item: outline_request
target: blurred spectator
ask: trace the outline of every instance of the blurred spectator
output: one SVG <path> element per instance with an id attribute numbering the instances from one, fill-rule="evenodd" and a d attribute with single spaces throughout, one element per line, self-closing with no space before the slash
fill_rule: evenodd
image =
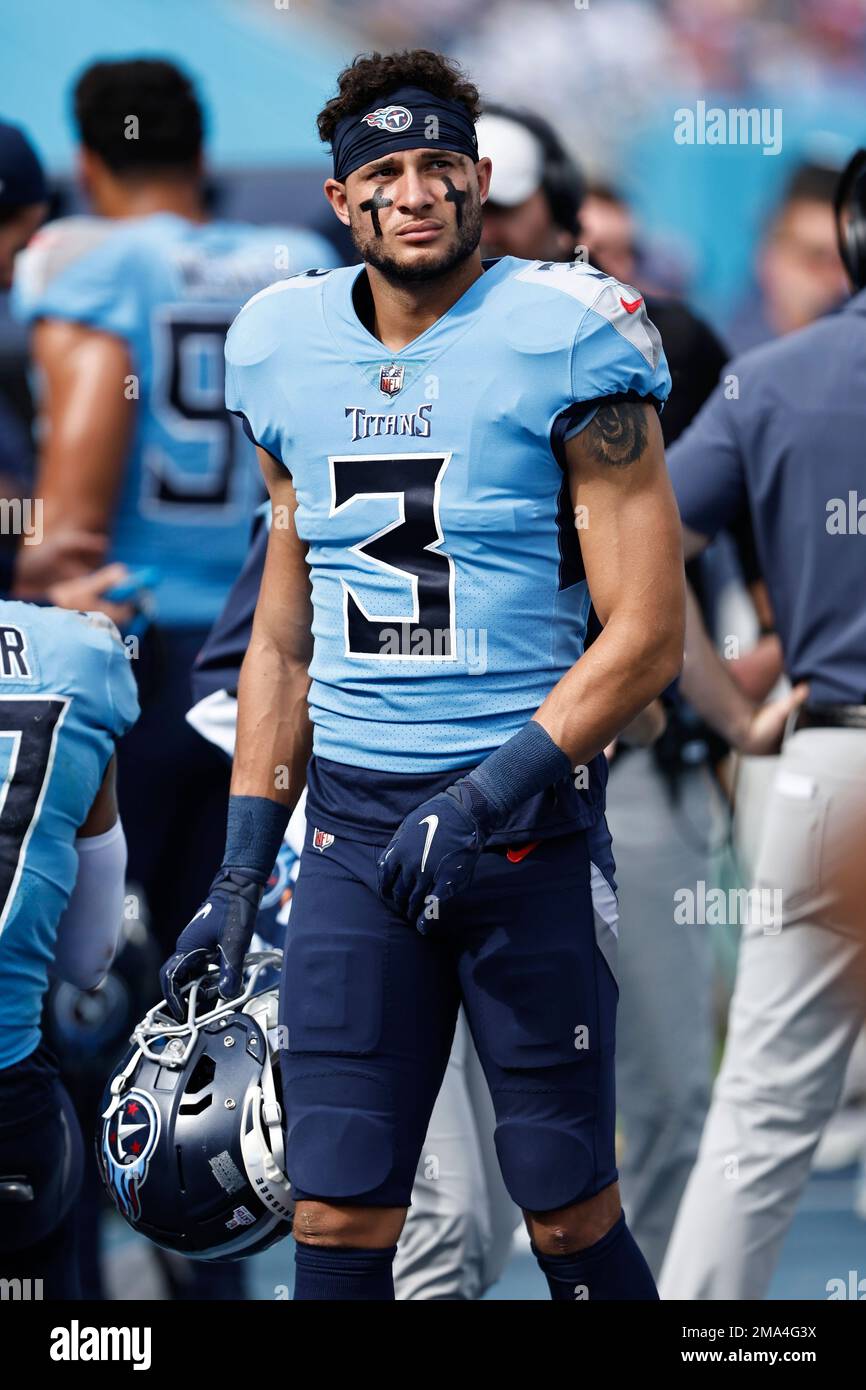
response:
<path id="1" fill-rule="evenodd" d="M 585 184 L 582 174 L 548 123 L 532 113 L 488 103 L 477 125 L 479 152 L 493 161 L 492 189 L 484 207 L 483 254 L 489 257 L 512 255 L 528 259 L 571 260 L 575 255 Z"/>
<path id="2" fill-rule="evenodd" d="M 0 288 L 7 289 L 12 285 L 14 257 L 27 243 L 42 221 L 48 211 L 48 195 L 44 174 L 37 155 L 26 135 L 16 126 L 0 120 Z"/>
<path id="3" fill-rule="evenodd" d="M 846 279 L 838 252 L 833 207 L 833 196 L 839 170 L 808 162 L 795 170 L 780 205 L 770 222 L 757 258 L 757 295 L 753 292 L 735 315 L 727 333 L 737 353 L 803 327 L 840 305 L 846 296 Z"/>
<path id="4" fill-rule="evenodd" d="M 572 4 L 540 0 L 530 6 L 516 0 L 486 6 L 479 24 L 456 47 L 456 54 L 474 74 L 488 97 L 531 109 L 556 122 L 558 132 L 591 168 L 617 167 L 622 152 L 637 127 L 657 111 L 659 103 L 675 86 L 690 89 L 699 82 L 699 72 L 677 42 L 659 9 L 636 0 L 611 0 L 579 9 Z"/>
<path id="5" fill-rule="evenodd" d="M 637 277 L 637 266 L 633 212 L 623 198 L 608 185 L 594 182 L 590 186 L 581 210 L 581 226 L 587 245 L 591 247 L 593 260 L 626 284 L 633 284 Z"/>

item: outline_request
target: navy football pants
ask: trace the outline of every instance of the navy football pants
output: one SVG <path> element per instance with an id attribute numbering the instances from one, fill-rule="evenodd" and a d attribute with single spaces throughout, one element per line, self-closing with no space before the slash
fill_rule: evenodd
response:
<path id="1" fill-rule="evenodd" d="M 380 902 L 376 886 L 376 860 L 382 848 L 338 838 L 321 853 L 313 847 L 314 826 L 309 826 L 287 934 L 280 1012 L 285 1050 L 281 1058 L 287 1142 L 287 1170 L 298 1198 L 395 1207 L 408 1206 L 428 1122 L 449 1057 L 459 1003 L 463 1003 L 496 1110 L 496 1147 L 505 1182 L 513 1199 L 525 1210 L 545 1211 L 588 1199 L 617 1179 L 614 1146 L 614 1056 L 616 984 L 596 939 L 586 836 L 580 832 L 543 842 L 516 864 L 499 848 L 482 853 L 470 891 L 442 906 L 437 935 L 424 937 Z M 438 1157 L 430 1154 L 431 1176 Z"/>
<path id="2" fill-rule="evenodd" d="M 48 1300 L 64 1300 L 80 1298 L 79 1269 L 76 1240 L 74 1203 L 81 1186 L 84 1148 L 80 1128 L 70 1099 L 58 1077 L 48 1085 L 49 1105 L 18 1126 L 5 1106 L 0 1107 L 0 1266 L 4 1278 L 43 1282 L 38 1293 L 32 1289 L 28 1296 Z M 20 1072 L 24 1079 L 30 1058 L 8 1070 Z"/>

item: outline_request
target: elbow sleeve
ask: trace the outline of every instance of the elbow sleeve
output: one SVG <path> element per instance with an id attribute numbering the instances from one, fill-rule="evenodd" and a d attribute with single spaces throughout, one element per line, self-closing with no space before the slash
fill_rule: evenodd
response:
<path id="1" fill-rule="evenodd" d="M 100 835 L 80 838 L 75 842 L 78 855 L 78 873 L 74 889 L 58 926 L 55 950 L 54 974 L 81 989 L 93 989 L 106 975 L 114 958 L 123 918 L 127 849 L 122 824 L 119 818 L 108 831 Z"/>

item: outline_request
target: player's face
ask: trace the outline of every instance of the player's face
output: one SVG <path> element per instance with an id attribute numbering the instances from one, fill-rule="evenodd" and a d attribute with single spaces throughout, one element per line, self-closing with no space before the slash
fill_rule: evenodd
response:
<path id="1" fill-rule="evenodd" d="M 489 161 L 482 160 L 475 164 L 467 157 L 446 150 L 405 150 L 371 162 L 348 176 L 343 186 L 329 179 L 326 190 L 339 216 L 349 224 L 355 245 L 362 258 L 395 282 L 416 282 L 438 278 L 469 258 L 479 245 L 481 234 L 481 206 L 489 180 Z"/>
<path id="2" fill-rule="evenodd" d="M 41 203 L 22 208 L 11 218 L 0 225 L 0 289 L 10 289 L 12 284 L 15 256 L 25 247 L 42 222 L 47 212 L 47 204 Z"/>

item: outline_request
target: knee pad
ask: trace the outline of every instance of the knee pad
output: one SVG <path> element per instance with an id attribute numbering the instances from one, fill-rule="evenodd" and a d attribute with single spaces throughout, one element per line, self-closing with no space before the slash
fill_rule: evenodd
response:
<path id="1" fill-rule="evenodd" d="M 286 1142 L 286 1168 L 296 1195 L 338 1201 L 386 1191 L 393 1182 L 398 1151 L 394 1123 L 384 1089 L 378 1081 L 359 1070 L 342 1068 L 303 1075 L 292 1071 L 291 1105 L 287 1111 Z M 408 1204 L 408 1194 L 405 1203 L 395 1200 L 394 1205 Z"/>
<path id="2" fill-rule="evenodd" d="M 616 1177 L 615 1168 L 611 1177 L 600 1176 L 595 1149 L 571 1130 L 550 1120 L 541 1122 L 506 1120 L 498 1125 L 495 1132 L 495 1144 L 504 1182 L 513 1200 L 525 1211 L 545 1211 L 568 1206 L 591 1196 Z"/>

